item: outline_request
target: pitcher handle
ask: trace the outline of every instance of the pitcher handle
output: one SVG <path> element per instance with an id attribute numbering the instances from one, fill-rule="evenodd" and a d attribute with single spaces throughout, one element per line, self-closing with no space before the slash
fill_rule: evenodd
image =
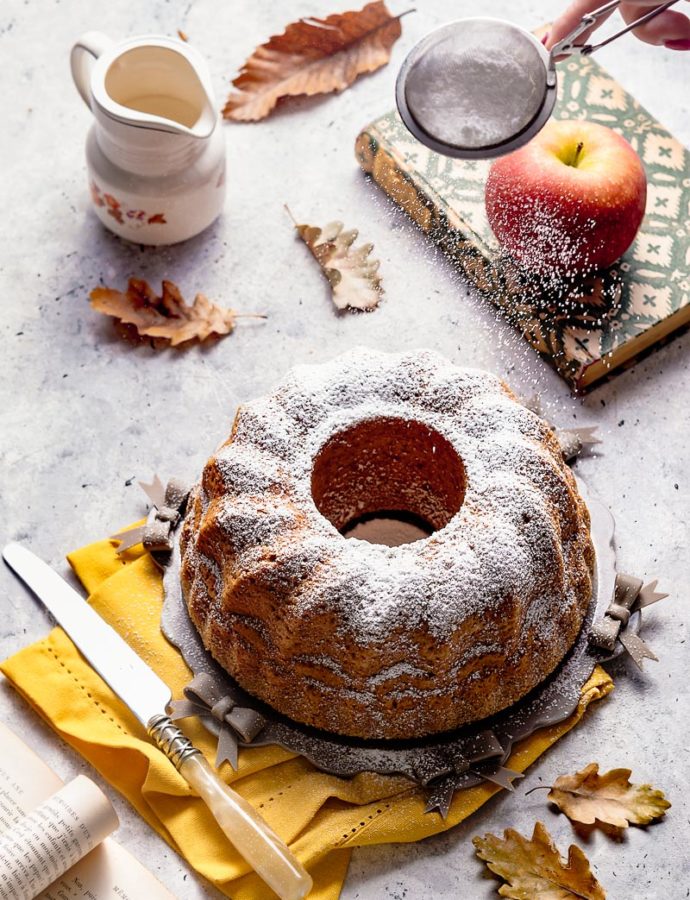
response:
<path id="1" fill-rule="evenodd" d="M 80 36 L 72 48 L 70 58 L 71 73 L 75 84 L 86 105 L 90 107 L 90 84 L 91 70 L 95 60 L 114 42 L 106 35 L 97 31 L 90 31 Z"/>

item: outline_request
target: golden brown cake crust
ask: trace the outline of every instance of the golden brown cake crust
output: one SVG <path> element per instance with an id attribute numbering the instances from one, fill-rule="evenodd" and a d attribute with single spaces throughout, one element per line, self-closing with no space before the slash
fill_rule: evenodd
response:
<path id="1" fill-rule="evenodd" d="M 574 643 L 590 602 L 593 559 L 588 513 L 550 427 L 517 402 L 505 384 L 487 373 L 457 368 L 435 353 L 386 354 L 357 349 L 324 365 L 298 367 L 273 394 L 239 408 L 230 438 L 209 461 L 191 498 L 181 537 L 183 590 L 192 619 L 212 655 L 245 689 L 292 719 L 331 731 L 364 738 L 409 738 L 443 731 L 492 715 L 521 698 L 551 673 Z M 426 539 L 393 548 L 344 538 L 339 531 L 360 515 L 384 509 L 407 510 L 438 529 Z"/>

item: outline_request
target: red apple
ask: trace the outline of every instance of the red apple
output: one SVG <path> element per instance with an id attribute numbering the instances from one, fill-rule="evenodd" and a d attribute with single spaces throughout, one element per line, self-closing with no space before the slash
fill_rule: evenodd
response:
<path id="1" fill-rule="evenodd" d="M 556 272 L 570 275 L 610 266 L 629 248 L 637 232 L 644 214 L 646 199 L 646 175 L 640 159 L 628 142 L 612 129 L 589 121 L 551 120 L 530 142 L 517 151 L 496 160 L 491 167 L 486 186 L 485 203 L 489 222 L 499 243 L 524 268 L 541 273 Z"/>

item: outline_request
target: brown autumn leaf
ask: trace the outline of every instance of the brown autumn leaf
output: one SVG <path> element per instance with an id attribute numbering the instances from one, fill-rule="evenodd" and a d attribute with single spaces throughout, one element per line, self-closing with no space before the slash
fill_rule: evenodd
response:
<path id="1" fill-rule="evenodd" d="M 281 97 L 327 93 L 344 90 L 361 74 L 375 71 L 389 61 L 391 48 L 401 34 L 400 17 L 391 16 L 382 0 L 375 0 L 360 10 L 331 15 L 324 19 L 316 18 L 302 19 L 288 25 L 283 34 L 271 37 L 268 42 L 258 47 L 244 64 L 239 75 L 231 82 L 238 90 L 230 94 L 223 110 L 224 118 L 236 121 L 254 121 L 266 118 Z"/>
<path id="2" fill-rule="evenodd" d="M 90 302 L 94 309 L 134 327 L 140 336 L 166 339 L 174 346 L 196 339 L 202 341 L 212 335 L 227 335 L 233 331 L 238 313 L 218 306 L 210 301 L 202 294 L 197 294 L 192 305 L 187 305 L 175 283 L 166 280 L 162 281 L 162 293 L 159 297 L 145 280 L 130 277 L 125 293 L 106 287 L 98 287 L 90 292 Z"/>
<path id="3" fill-rule="evenodd" d="M 550 835 L 542 823 L 537 822 L 531 840 L 526 838 L 513 829 L 506 829 L 503 838 L 490 834 L 472 839 L 477 855 L 487 863 L 488 868 L 507 882 L 499 888 L 499 895 L 516 900 L 571 900 L 576 897 L 582 900 L 605 900 L 606 893 L 591 871 L 587 858 L 577 846 L 571 844 L 567 861 L 563 860 Z"/>
<path id="4" fill-rule="evenodd" d="M 383 290 L 378 270 L 380 262 L 369 257 L 374 245 L 370 243 L 353 246 L 358 234 L 357 229 L 345 230 L 342 222 L 335 221 L 328 224 L 322 229 L 315 226 L 295 223 L 294 227 L 321 267 L 331 286 L 333 302 L 338 309 L 373 310 L 379 303 Z"/>
<path id="5" fill-rule="evenodd" d="M 555 782 L 546 798 L 554 804 L 573 821 L 588 825 L 599 822 L 619 828 L 625 828 L 632 824 L 645 825 L 662 816 L 671 805 L 665 798 L 663 792 L 653 789 L 650 784 L 634 785 L 629 781 L 631 769 L 614 769 L 600 776 L 597 763 L 591 763 L 578 773 L 560 776 Z"/>

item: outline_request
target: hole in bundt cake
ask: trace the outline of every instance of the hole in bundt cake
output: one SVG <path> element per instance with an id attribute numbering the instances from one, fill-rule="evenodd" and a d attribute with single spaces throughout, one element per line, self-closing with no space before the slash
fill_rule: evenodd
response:
<path id="1" fill-rule="evenodd" d="M 312 496 L 319 511 L 344 535 L 393 546 L 418 540 L 444 527 L 459 510 L 465 495 L 466 478 L 464 465 L 454 448 L 442 435 L 420 422 L 395 418 L 381 418 L 363 421 L 332 436 L 321 449 L 314 462 L 311 481 Z"/>
<path id="2" fill-rule="evenodd" d="M 425 538 L 434 532 L 433 528 L 427 521 L 411 513 L 395 510 L 381 510 L 361 516 L 350 522 L 342 532 L 345 537 L 358 539 L 389 546 L 396 546 Z"/>

